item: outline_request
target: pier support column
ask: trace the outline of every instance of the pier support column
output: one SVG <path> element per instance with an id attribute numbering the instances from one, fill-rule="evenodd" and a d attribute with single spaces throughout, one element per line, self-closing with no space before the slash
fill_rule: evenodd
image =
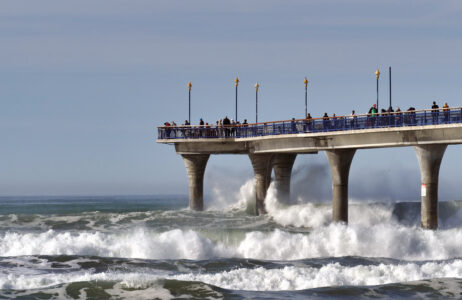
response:
<path id="1" fill-rule="evenodd" d="M 254 170 L 255 186 L 256 197 L 255 214 L 258 215 L 266 213 L 265 206 L 264 202 L 271 177 L 272 163 L 273 154 L 254 154 L 250 153 L 249 156 Z"/>
<path id="2" fill-rule="evenodd" d="M 440 165 L 445 151 L 448 146 L 444 144 L 439 145 L 423 145 L 414 147 L 419 163 L 421 174 L 421 227 L 427 229 L 437 229 L 438 225 L 438 181 Z"/>
<path id="3" fill-rule="evenodd" d="M 325 150 L 330 165 L 332 180 L 332 214 L 334 222 L 343 222 L 348 223 L 348 179 L 350 166 L 355 153 L 356 149 L 341 149 L 337 150 Z"/>
<path id="4" fill-rule="evenodd" d="M 297 154 L 293 153 L 284 154 L 280 153 L 275 154 L 273 161 L 273 165 L 275 176 L 275 186 L 277 194 L 277 199 L 281 202 L 286 204 L 290 203 L 290 192 L 291 174 L 294 162 Z"/>
<path id="5" fill-rule="evenodd" d="M 198 211 L 203 210 L 203 182 L 206 165 L 210 155 L 208 154 L 182 154 L 187 171 L 188 176 L 189 188 L 189 206 L 191 210 L 196 210 Z"/>

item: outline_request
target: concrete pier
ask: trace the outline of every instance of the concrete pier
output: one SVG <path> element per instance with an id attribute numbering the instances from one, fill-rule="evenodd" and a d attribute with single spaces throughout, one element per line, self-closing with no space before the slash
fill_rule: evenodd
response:
<path id="1" fill-rule="evenodd" d="M 255 212 L 256 215 L 264 214 L 266 213 L 264 201 L 266 196 L 267 190 L 271 176 L 272 164 L 273 154 L 257 154 L 249 153 L 249 157 L 251 161 L 254 170 L 255 186 L 256 197 Z"/>
<path id="2" fill-rule="evenodd" d="M 159 127 L 158 143 L 174 145 L 176 153 L 183 156 L 188 172 L 191 209 L 203 209 L 203 176 L 209 155 L 216 154 L 249 155 L 254 169 L 256 186 L 256 195 L 255 214 L 265 213 L 264 202 L 269 184 L 271 180 L 272 160 L 273 156 L 286 155 L 276 159 L 275 168 L 275 184 L 279 192 L 285 195 L 281 199 L 289 199 L 290 187 L 290 162 L 278 163 L 278 160 L 290 160 L 289 156 L 311 154 L 326 151 L 332 174 L 333 206 L 333 221 L 348 222 L 348 181 L 350 165 L 357 149 L 370 149 L 400 147 L 414 147 L 420 164 L 422 189 L 422 228 L 438 228 L 438 178 L 441 161 L 447 145 L 462 144 L 462 122 L 458 117 L 462 108 L 455 108 L 450 124 L 426 124 L 427 117 L 424 112 L 413 114 L 418 122 L 409 123 L 403 122 L 394 124 L 395 126 L 376 127 L 368 125 L 368 116 L 363 116 L 362 128 L 350 127 L 341 129 L 327 130 L 321 120 L 317 123 L 318 127 L 312 127 L 313 131 L 306 132 L 299 130 L 304 126 L 292 127 L 287 131 L 287 121 L 281 121 L 250 125 L 240 129 L 242 135 L 225 137 L 220 134 L 221 128 L 212 129 L 208 137 L 198 134 L 205 131 L 200 127 Z M 307 120 L 299 120 L 297 125 L 304 125 Z M 398 114 L 396 119 L 404 120 Z M 172 130 L 176 130 L 176 134 L 171 135 Z M 388 117 L 382 120 L 389 121 Z"/>
<path id="3" fill-rule="evenodd" d="M 278 201 L 288 204 L 290 203 L 290 191 L 291 175 L 294 162 L 296 158 L 297 154 L 293 153 L 281 154 L 283 153 L 276 153 L 273 159 L 273 165 L 275 177 L 275 181 L 274 182 L 277 193 L 277 197 Z"/>
<path id="4" fill-rule="evenodd" d="M 327 150 L 326 153 L 330 166 L 332 178 L 332 214 L 334 222 L 348 222 L 348 183 L 349 171 L 352 160 L 357 149 L 339 149 L 337 150 Z"/>
<path id="5" fill-rule="evenodd" d="M 189 186 L 189 205 L 191 210 L 203 210 L 203 182 L 206 165 L 210 155 L 208 154 L 182 154 L 183 159 L 187 170 Z"/>
<path id="6" fill-rule="evenodd" d="M 437 229 L 438 225 L 438 183 L 439 171 L 442 159 L 447 146 L 448 145 L 442 144 L 437 145 L 422 145 L 414 147 L 419 163 L 421 174 L 421 227 L 427 229 Z"/>

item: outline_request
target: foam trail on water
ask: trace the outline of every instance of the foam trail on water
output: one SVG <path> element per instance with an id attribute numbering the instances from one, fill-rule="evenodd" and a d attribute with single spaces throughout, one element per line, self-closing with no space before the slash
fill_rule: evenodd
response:
<path id="1" fill-rule="evenodd" d="M 282 290 L 299 290 L 330 286 L 342 286 L 351 285 L 355 286 L 376 285 L 398 282 L 406 282 L 434 278 L 462 278 L 462 260 L 457 259 L 449 262 L 427 262 L 422 264 L 410 263 L 348 266 L 343 266 L 338 263 L 329 263 L 318 268 L 312 267 L 286 266 L 278 269 L 268 269 L 261 267 L 251 269 L 242 268 L 214 273 L 186 273 L 174 275 L 158 271 L 154 272 L 147 270 L 124 272 L 107 271 L 101 272 L 76 270 L 68 273 L 44 273 L 33 270 L 29 272 L 20 272 L 0 273 L 0 289 L 10 289 L 17 290 L 46 288 L 74 282 L 103 281 L 112 281 L 119 282 L 122 287 L 132 289 L 148 288 L 156 285 L 160 288 L 159 284 L 161 279 L 170 279 L 186 281 L 198 281 L 228 289 L 243 290 L 275 291 Z"/>
<path id="2" fill-rule="evenodd" d="M 128 273 L 106 272 L 97 273 L 76 271 L 78 272 L 59 274 L 54 273 L 46 274 L 4 274 L 0 274 L 0 289 L 14 289 L 18 290 L 29 289 L 34 289 L 54 286 L 65 283 L 91 281 L 122 281 L 125 287 L 130 288 L 140 288 L 149 286 L 151 282 L 155 281 L 165 276 L 160 277 L 158 274 L 140 273 Z"/>
<path id="3" fill-rule="evenodd" d="M 413 263 L 409 263 L 397 265 L 384 264 L 376 265 L 363 265 L 351 267 L 344 267 L 337 263 L 324 265 L 320 268 L 304 268 L 289 266 L 279 269 L 266 269 L 261 267 L 253 269 L 239 269 L 212 274 L 187 274 L 170 277 L 181 280 L 199 281 L 218 286 L 227 289 L 269 291 L 284 290 L 299 290 L 330 286 L 361 285 L 378 285 L 397 282 L 401 282 L 414 281 L 433 278 L 450 278 L 462 276 L 462 260 L 455 260 L 451 262 L 429 262 L 421 265 Z"/>

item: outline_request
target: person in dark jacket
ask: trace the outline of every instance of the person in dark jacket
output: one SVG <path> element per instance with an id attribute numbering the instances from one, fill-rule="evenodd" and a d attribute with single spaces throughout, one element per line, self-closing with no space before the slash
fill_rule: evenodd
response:
<path id="1" fill-rule="evenodd" d="M 357 127 L 357 117 L 355 111 L 356 110 L 352 110 L 352 112 L 350 116 L 350 128 L 353 129 Z"/>
<path id="2" fill-rule="evenodd" d="M 437 102 L 433 101 L 433 104 L 431 108 L 432 110 L 432 118 L 433 124 L 438 124 L 439 107 L 436 103 Z"/>
<path id="3" fill-rule="evenodd" d="M 204 122 L 202 118 L 200 118 L 200 122 L 199 123 L 200 127 L 198 128 L 199 132 L 199 136 L 202 137 L 203 135 L 203 129 L 202 129 L 204 126 Z"/>
<path id="4" fill-rule="evenodd" d="M 328 112 L 326 112 L 323 117 L 323 129 L 325 130 L 329 129 L 329 117 L 327 113 Z"/>
<path id="5" fill-rule="evenodd" d="M 311 115 L 309 114 L 311 113 L 308 113 L 305 120 L 305 131 L 310 131 L 312 128 L 312 119 L 313 119 Z"/>
<path id="6" fill-rule="evenodd" d="M 394 111 L 392 107 L 393 106 L 390 106 L 387 111 L 389 116 L 389 124 L 390 126 L 394 126 L 395 124 L 395 120 Z"/>
<path id="7" fill-rule="evenodd" d="M 223 127 L 225 127 L 225 137 L 229 137 L 230 133 L 230 128 L 229 128 L 231 124 L 230 120 L 226 115 L 225 118 L 223 120 Z"/>

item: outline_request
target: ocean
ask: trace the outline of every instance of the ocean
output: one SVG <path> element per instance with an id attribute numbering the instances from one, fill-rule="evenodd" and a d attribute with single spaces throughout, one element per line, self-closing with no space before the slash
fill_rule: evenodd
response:
<path id="1" fill-rule="evenodd" d="M 420 202 L 396 202 L 350 201 L 348 225 L 331 223 L 331 206 L 329 202 L 310 203 L 297 201 L 291 205 L 284 205 L 278 202 L 271 186 L 266 201 L 268 215 L 254 217 L 249 213 L 253 190 L 252 183 L 246 183 L 241 189 L 238 202 L 223 204 L 222 199 L 207 199 L 205 212 L 188 211 L 188 196 L 162 196 L 0 197 L 0 299 L 170 299 L 183 298 L 206 299 L 350 299 L 393 298 L 397 299 L 462 298 L 462 201 L 440 202 L 440 229 L 436 231 L 420 229 Z"/>

